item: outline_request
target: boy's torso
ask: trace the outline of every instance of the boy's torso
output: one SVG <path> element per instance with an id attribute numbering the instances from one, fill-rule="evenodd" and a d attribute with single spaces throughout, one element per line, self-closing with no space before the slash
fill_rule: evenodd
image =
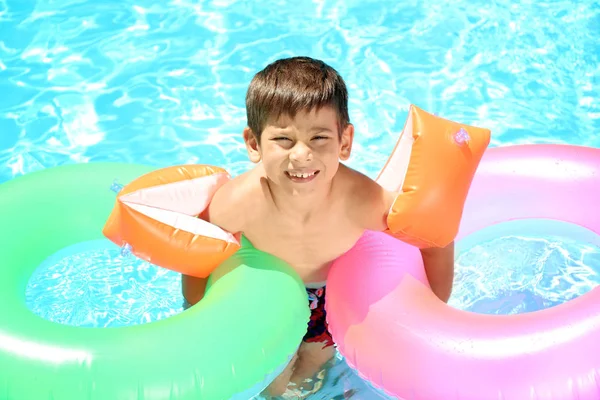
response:
<path id="1" fill-rule="evenodd" d="M 301 224 L 270 213 L 266 215 L 265 210 L 260 210 L 265 214 L 265 218 L 259 218 L 245 227 L 244 234 L 256 248 L 274 255 L 289 263 L 298 273 L 305 283 L 311 283 L 322 282 L 326 280 L 331 262 L 351 248 L 361 236 L 364 231 L 347 218 L 341 215 L 342 210 L 330 210 L 329 214 L 323 213 L 319 223 L 311 223 Z"/>
<path id="2" fill-rule="evenodd" d="M 327 276 L 331 262 L 353 247 L 365 230 L 357 220 L 356 215 L 359 211 L 356 206 L 356 190 L 351 190 L 353 182 L 343 182 L 332 194 L 332 200 L 322 207 L 306 221 L 301 221 L 297 218 L 290 217 L 279 211 L 275 205 L 265 197 L 257 196 L 264 199 L 253 204 L 252 218 L 248 219 L 242 228 L 244 234 L 256 248 L 274 255 L 289 263 L 298 273 L 303 281 L 308 284 L 326 281 Z M 256 179 L 248 179 L 247 184 L 260 186 Z"/>

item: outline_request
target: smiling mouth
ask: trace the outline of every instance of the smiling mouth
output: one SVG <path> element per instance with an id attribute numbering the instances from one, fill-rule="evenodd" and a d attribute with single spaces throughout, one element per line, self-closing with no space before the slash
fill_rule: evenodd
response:
<path id="1" fill-rule="evenodd" d="M 301 171 L 285 171 L 286 176 L 290 179 L 295 182 L 308 182 L 312 180 L 317 176 L 320 171 L 316 170 L 314 171 L 309 171 L 305 172 Z"/>

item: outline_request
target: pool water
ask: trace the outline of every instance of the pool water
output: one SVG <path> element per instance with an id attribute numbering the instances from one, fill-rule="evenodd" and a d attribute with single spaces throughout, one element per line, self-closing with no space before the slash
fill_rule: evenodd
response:
<path id="1" fill-rule="evenodd" d="M 394 145 L 412 103 L 446 118 L 492 129 L 492 146 L 525 143 L 566 143 L 600 147 L 600 4 L 596 1 L 437 1 L 317 0 L 291 3 L 281 0 L 255 2 L 226 0 L 115 1 L 67 0 L 0 0 L 0 183 L 37 170 L 70 163 L 109 161 L 151 164 L 157 167 L 185 163 L 207 163 L 226 166 L 234 176 L 250 168 L 240 134 L 245 124 L 244 94 L 252 75 L 276 58 L 305 54 L 327 61 L 344 76 L 350 91 L 350 116 L 357 129 L 350 166 L 374 178 Z M 587 292 L 599 283 L 599 246 L 595 241 L 554 231 L 549 235 L 516 226 L 496 236 L 467 238 L 458 253 L 453 306 L 483 313 L 515 313 L 550 307 Z M 146 323 L 182 311 L 179 276 L 124 255 L 107 241 L 94 241 L 65 249 L 41 265 L 27 287 L 28 304 L 38 315 L 67 324 L 104 327 Z M 375 399 L 383 397 L 354 374 L 341 359 L 336 359 L 310 399 Z"/>
<path id="2" fill-rule="evenodd" d="M 458 241 L 456 247 L 456 267 L 453 294 L 448 304 L 457 308 L 484 314 L 513 314 L 531 312 L 556 306 L 586 293 L 600 284 L 600 236 L 584 228 L 568 223 L 551 220 L 532 219 L 509 221 L 488 227 Z"/>
<path id="3" fill-rule="evenodd" d="M 26 292 L 26 302 L 32 311 L 46 319 L 68 325 L 94 327 L 114 327 L 141 324 L 162 319 L 179 312 L 183 311 L 183 298 L 181 292 L 181 275 L 153 265 L 125 252 L 106 239 L 78 243 L 60 250 L 42 263 L 29 280 Z"/>
<path id="4" fill-rule="evenodd" d="M 492 144 L 533 143 L 567 143 L 600 146 L 600 101 L 597 95 L 600 82 L 600 6 L 596 0 L 570 1 L 540 1 L 428 0 L 422 1 L 320 0 L 291 3 L 281 0 L 249 1 L 217 0 L 121 1 L 61 0 L 0 0 L 0 117 L 0 182 L 34 170 L 67 163 L 103 161 L 124 161 L 158 165 L 198 162 L 226 165 L 236 175 L 249 167 L 240 134 L 245 122 L 244 94 L 252 75 L 276 58 L 302 54 L 320 58 L 337 68 L 349 85 L 351 119 L 356 126 L 356 143 L 350 165 L 372 176 L 381 168 L 402 127 L 410 102 L 446 118 L 493 129 Z"/>

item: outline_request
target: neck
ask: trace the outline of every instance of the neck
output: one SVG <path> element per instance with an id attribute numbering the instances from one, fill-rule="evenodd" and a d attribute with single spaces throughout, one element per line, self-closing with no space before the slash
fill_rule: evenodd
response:
<path id="1" fill-rule="evenodd" d="M 291 217 L 302 221 L 306 221 L 319 212 L 323 211 L 324 205 L 328 204 L 332 189 L 333 184 L 330 184 L 326 190 L 322 190 L 306 193 L 296 191 L 288 192 L 275 185 L 267 179 L 268 186 L 274 203 L 278 210 Z"/>

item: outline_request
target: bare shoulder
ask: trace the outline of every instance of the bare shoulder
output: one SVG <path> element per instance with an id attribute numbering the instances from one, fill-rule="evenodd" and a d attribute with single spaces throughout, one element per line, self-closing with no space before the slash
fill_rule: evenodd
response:
<path id="1" fill-rule="evenodd" d="M 257 202 L 261 188 L 259 173 L 255 168 L 232 179 L 219 188 L 215 194 L 209 206 L 208 215 L 208 220 L 212 223 L 232 233 L 242 232 L 252 216 L 257 214 L 252 210 L 256 210 Z"/>
<path id="2" fill-rule="evenodd" d="M 387 214 L 393 200 L 393 194 L 387 191 L 374 180 L 360 172 L 346 166 L 342 164 L 339 171 L 344 190 L 348 200 L 347 204 L 350 215 L 360 226 L 363 229 L 384 231 L 387 226 L 386 222 Z"/>

